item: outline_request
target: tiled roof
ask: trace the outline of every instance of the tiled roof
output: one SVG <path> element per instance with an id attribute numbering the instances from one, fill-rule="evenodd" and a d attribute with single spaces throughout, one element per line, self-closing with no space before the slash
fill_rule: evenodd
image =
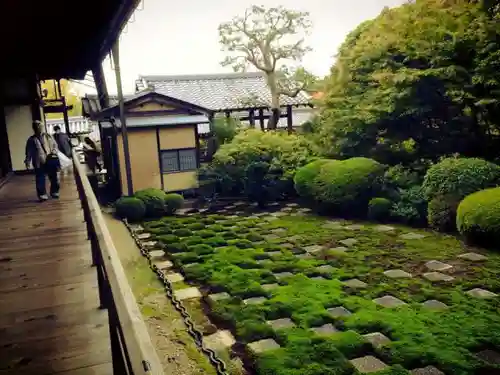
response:
<path id="1" fill-rule="evenodd" d="M 216 74 L 206 75 L 158 76 L 141 76 L 136 81 L 136 90 L 140 91 L 149 88 L 161 94 L 206 108 L 215 111 L 220 111 L 254 107 L 269 107 L 271 103 L 271 96 L 263 73 L 245 73 Z M 281 96 L 281 105 L 307 105 L 310 101 L 310 96 L 303 92 L 295 97 Z M 248 105 L 249 100 L 254 104 Z"/>

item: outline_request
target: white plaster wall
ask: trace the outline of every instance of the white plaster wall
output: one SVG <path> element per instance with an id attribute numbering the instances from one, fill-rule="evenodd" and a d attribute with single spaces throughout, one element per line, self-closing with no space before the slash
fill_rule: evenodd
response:
<path id="1" fill-rule="evenodd" d="M 5 106 L 5 115 L 8 139 L 13 171 L 21 171 L 25 170 L 24 162 L 25 158 L 25 148 L 28 137 L 32 135 L 32 117 L 31 106 L 27 105 L 22 105 L 18 106 Z"/>

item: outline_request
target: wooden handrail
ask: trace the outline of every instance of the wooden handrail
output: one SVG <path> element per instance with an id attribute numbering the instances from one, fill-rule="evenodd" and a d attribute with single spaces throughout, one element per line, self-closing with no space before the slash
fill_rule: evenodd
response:
<path id="1" fill-rule="evenodd" d="M 95 265 L 102 268 L 104 275 L 100 287 L 101 305 L 116 312 L 118 328 L 121 331 L 119 337 L 115 342 L 119 345 L 125 361 L 123 367 L 127 368 L 126 374 L 137 375 L 143 374 L 152 375 L 164 375 L 163 367 L 152 343 L 149 333 L 130 286 L 105 221 L 99 204 L 93 191 L 85 169 L 79 161 L 78 156 L 73 149 L 73 160 L 75 176 L 82 203 L 91 241 L 93 236 L 96 245 L 93 250 L 94 260 Z M 116 348 L 112 349 L 113 353 L 117 353 Z"/>

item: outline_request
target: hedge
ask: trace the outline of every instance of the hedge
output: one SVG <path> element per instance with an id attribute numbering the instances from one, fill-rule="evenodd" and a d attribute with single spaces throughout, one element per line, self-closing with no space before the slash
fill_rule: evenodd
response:
<path id="1" fill-rule="evenodd" d="M 115 202 L 114 206 L 116 215 L 121 218 L 125 218 L 129 221 L 133 222 L 136 221 L 140 221 L 144 218 L 146 211 L 145 205 L 142 200 L 134 197 L 122 197 Z"/>
<path id="2" fill-rule="evenodd" d="M 144 202 L 146 210 L 146 216 L 149 217 L 154 218 L 163 216 L 165 213 L 165 198 L 167 195 L 163 190 L 154 188 L 146 188 L 148 189 L 139 190 L 133 195 Z"/>
<path id="3" fill-rule="evenodd" d="M 466 237 L 469 241 L 484 245 L 498 247 L 500 246 L 500 187 L 495 188 L 491 188 L 476 192 L 466 197 L 459 205 L 457 211 L 456 225 L 459 232 Z"/>
<path id="4" fill-rule="evenodd" d="M 496 186 L 500 183 L 500 166 L 482 159 L 476 158 L 447 158 L 429 168 L 425 176 L 422 188 L 427 201 L 431 200 L 437 196 L 453 195 L 460 199 L 477 191 Z"/>
<path id="5" fill-rule="evenodd" d="M 181 209 L 184 203 L 184 198 L 181 194 L 169 193 L 171 194 L 166 194 L 164 198 L 165 208 L 165 213 L 169 215 L 174 214 L 177 210 Z"/>

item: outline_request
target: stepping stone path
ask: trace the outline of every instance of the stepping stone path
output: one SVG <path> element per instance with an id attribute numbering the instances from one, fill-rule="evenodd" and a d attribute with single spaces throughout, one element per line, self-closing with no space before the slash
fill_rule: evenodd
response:
<path id="1" fill-rule="evenodd" d="M 388 295 L 382 297 L 374 299 L 373 302 L 387 308 L 392 308 L 400 306 L 406 305 L 406 303 L 395 297 Z"/>
<path id="2" fill-rule="evenodd" d="M 280 244 L 280 246 L 286 249 L 291 249 L 295 248 L 295 245 L 294 245 L 290 243 L 282 243 L 284 244 Z"/>
<path id="3" fill-rule="evenodd" d="M 267 284 L 261 285 L 261 288 L 266 291 L 272 290 L 280 286 L 278 285 L 280 284 L 274 283 L 270 284 Z"/>
<path id="4" fill-rule="evenodd" d="M 252 354 L 258 354 L 266 352 L 271 350 L 275 350 L 280 348 L 280 346 L 275 340 L 271 339 L 263 339 L 265 340 L 256 341 L 248 344 L 248 348 Z"/>
<path id="5" fill-rule="evenodd" d="M 178 273 L 173 273 L 169 274 L 166 274 L 165 277 L 170 283 L 174 283 L 179 282 L 184 280 L 184 276 L 182 274 Z"/>
<path id="6" fill-rule="evenodd" d="M 182 300 L 195 298 L 199 298 L 202 296 L 198 288 L 194 287 L 191 287 L 187 288 L 181 289 L 174 291 L 174 295 L 178 300 Z"/>
<path id="7" fill-rule="evenodd" d="M 135 224 L 129 224 L 129 228 L 134 232 L 140 232 L 144 231 L 144 229 L 141 225 Z"/>
<path id="8" fill-rule="evenodd" d="M 346 239 L 338 241 L 340 243 L 346 246 L 351 246 L 357 243 L 358 241 L 357 239 L 353 238 L 350 238 Z"/>
<path id="9" fill-rule="evenodd" d="M 268 234 L 263 236 L 266 240 L 270 241 L 280 239 L 280 237 L 278 235 L 274 234 Z"/>
<path id="10" fill-rule="evenodd" d="M 324 249 L 324 247 L 319 245 L 312 245 L 304 247 L 304 250 L 309 253 L 316 253 Z"/>
<path id="11" fill-rule="evenodd" d="M 449 307 L 447 305 L 437 300 L 429 300 L 422 303 L 422 305 L 423 307 L 430 310 L 439 311 L 445 310 Z"/>
<path id="12" fill-rule="evenodd" d="M 384 272 L 384 275 L 390 278 L 412 278 L 412 275 L 402 270 L 389 270 Z"/>
<path id="13" fill-rule="evenodd" d="M 423 277 L 432 282 L 440 281 L 449 282 L 455 279 L 453 278 L 455 277 L 438 272 L 428 272 L 430 273 L 425 273 L 424 272 Z"/>
<path id="14" fill-rule="evenodd" d="M 476 353 L 476 357 L 490 364 L 499 365 L 500 365 L 500 353 L 493 350 L 487 349 Z"/>
<path id="15" fill-rule="evenodd" d="M 271 232 L 275 234 L 283 234 L 287 233 L 287 230 L 283 228 L 274 228 L 276 229 L 272 229 Z"/>
<path id="16" fill-rule="evenodd" d="M 278 219 L 277 217 L 273 216 L 267 216 L 263 218 L 268 221 L 273 221 Z"/>
<path id="17" fill-rule="evenodd" d="M 498 296 L 497 294 L 487 290 L 479 288 L 475 288 L 475 289 L 470 290 L 467 292 L 466 293 L 471 296 L 476 298 L 483 299 L 490 299 L 494 298 Z"/>
<path id="18" fill-rule="evenodd" d="M 408 233 L 406 233 L 399 236 L 400 238 L 409 240 L 416 239 L 422 239 L 426 237 L 426 235 L 412 232 Z"/>
<path id="19" fill-rule="evenodd" d="M 340 253 L 344 253 L 348 251 L 348 248 L 343 246 L 340 246 L 330 249 L 331 251 Z"/>
<path id="20" fill-rule="evenodd" d="M 288 238 L 288 240 L 293 242 L 298 241 L 299 241 L 303 238 L 302 237 L 298 235 L 294 235 L 294 236 Z"/>
<path id="21" fill-rule="evenodd" d="M 415 369 L 411 371 L 410 372 L 411 375 L 445 375 L 445 374 L 433 366 L 427 366 L 427 367 Z"/>
<path id="22" fill-rule="evenodd" d="M 208 295 L 206 298 L 209 305 L 212 305 L 219 301 L 231 298 L 231 296 L 226 292 L 220 292 L 222 293 L 217 293 Z"/>
<path id="23" fill-rule="evenodd" d="M 350 288 L 357 289 L 363 289 L 367 287 L 367 284 L 358 279 L 351 279 L 343 282 L 344 285 Z"/>
<path id="24" fill-rule="evenodd" d="M 162 271 L 167 270 L 173 267 L 173 263 L 171 261 L 167 260 L 160 262 L 155 262 L 156 267 L 160 270 Z"/>
<path id="25" fill-rule="evenodd" d="M 148 252 L 152 259 L 159 259 L 164 258 L 165 254 L 166 253 L 162 250 L 152 250 Z"/>
<path id="26" fill-rule="evenodd" d="M 331 323 L 330 323 L 317 327 L 313 327 L 312 330 L 313 331 L 317 334 L 320 335 L 330 335 L 339 332 Z"/>
<path id="27" fill-rule="evenodd" d="M 291 319 L 287 318 L 280 318 L 282 319 L 278 319 L 269 321 L 266 322 L 274 329 L 279 329 L 290 328 L 295 326 L 294 322 Z"/>
<path id="28" fill-rule="evenodd" d="M 433 260 L 432 260 L 425 263 L 426 268 L 427 268 L 432 271 L 438 271 L 440 272 L 449 270 L 453 267 L 450 265 L 439 261 Z"/>
<path id="29" fill-rule="evenodd" d="M 267 299 L 264 297 L 253 297 L 243 300 L 243 303 L 246 305 L 253 305 L 260 304 L 264 303 Z"/>
<path id="30" fill-rule="evenodd" d="M 276 279 L 281 280 L 281 279 L 293 276 L 293 273 L 289 272 L 281 272 L 279 273 L 275 273 L 274 275 Z"/>
<path id="31" fill-rule="evenodd" d="M 363 374 L 376 372 L 381 371 L 389 367 L 377 358 L 373 356 L 366 356 L 364 357 L 357 358 L 349 361 L 355 368 L 359 373 Z"/>
<path id="32" fill-rule="evenodd" d="M 483 261 L 487 259 L 487 257 L 481 254 L 470 252 L 471 253 L 467 253 L 459 255 L 458 258 L 459 258 L 471 261 Z"/>
<path id="33" fill-rule="evenodd" d="M 279 212 L 274 212 L 269 214 L 277 218 L 278 217 L 286 216 L 289 215 L 285 212 L 277 211 Z"/>
<path id="34" fill-rule="evenodd" d="M 379 232 L 385 232 L 394 231 L 395 229 L 394 227 L 385 225 L 378 225 L 373 228 L 373 229 Z"/>
<path id="35" fill-rule="evenodd" d="M 143 247 L 148 248 L 152 248 L 156 246 L 157 245 L 157 241 L 146 241 L 148 242 L 143 242 L 142 245 Z"/>
<path id="36" fill-rule="evenodd" d="M 334 222 L 329 222 L 325 224 L 322 225 L 322 228 L 327 229 L 339 229 L 343 228 L 342 224 L 340 222 L 332 221 Z"/>
<path id="37" fill-rule="evenodd" d="M 327 310 L 330 314 L 332 317 L 337 318 L 347 316 L 349 316 L 353 314 L 343 306 L 338 306 L 340 307 L 336 307 L 327 309 Z"/>
<path id="38" fill-rule="evenodd" d="M 203 342 L 206 347 L 215 350 L 219 350 L 227 348 L 232 346 L 237 342 L 229 330 L 221 330 L 214 333 L 203 338 Z"/>
<path id="39" fill-rule="evenodd" d="M 379 332 L 374 332 L 376 333 L 371 333 L 363 335 L 366 341 L 367 341 L 372 344 L 373 347 L 377 349 L 381 348 L 382 346 L 386 345 L 391 342 L 391 340 L 383 334 Z"/>
<path id="40" fill-rule="evenodd" d="M 365 228 L 365 226 L 360 224 L 351 224 L 353 225 L 348 225 L 344 227 L 344 229 L 349 230 L 360 230 Z"/>
<path id="41" fill-rule="evenodd" d="M 323 266 L 316 267 L 316 271 L 322 272 L 325 273 L 329 273 L 335 270 L 335 268 L 330 265 L 321 265 Z"/>

